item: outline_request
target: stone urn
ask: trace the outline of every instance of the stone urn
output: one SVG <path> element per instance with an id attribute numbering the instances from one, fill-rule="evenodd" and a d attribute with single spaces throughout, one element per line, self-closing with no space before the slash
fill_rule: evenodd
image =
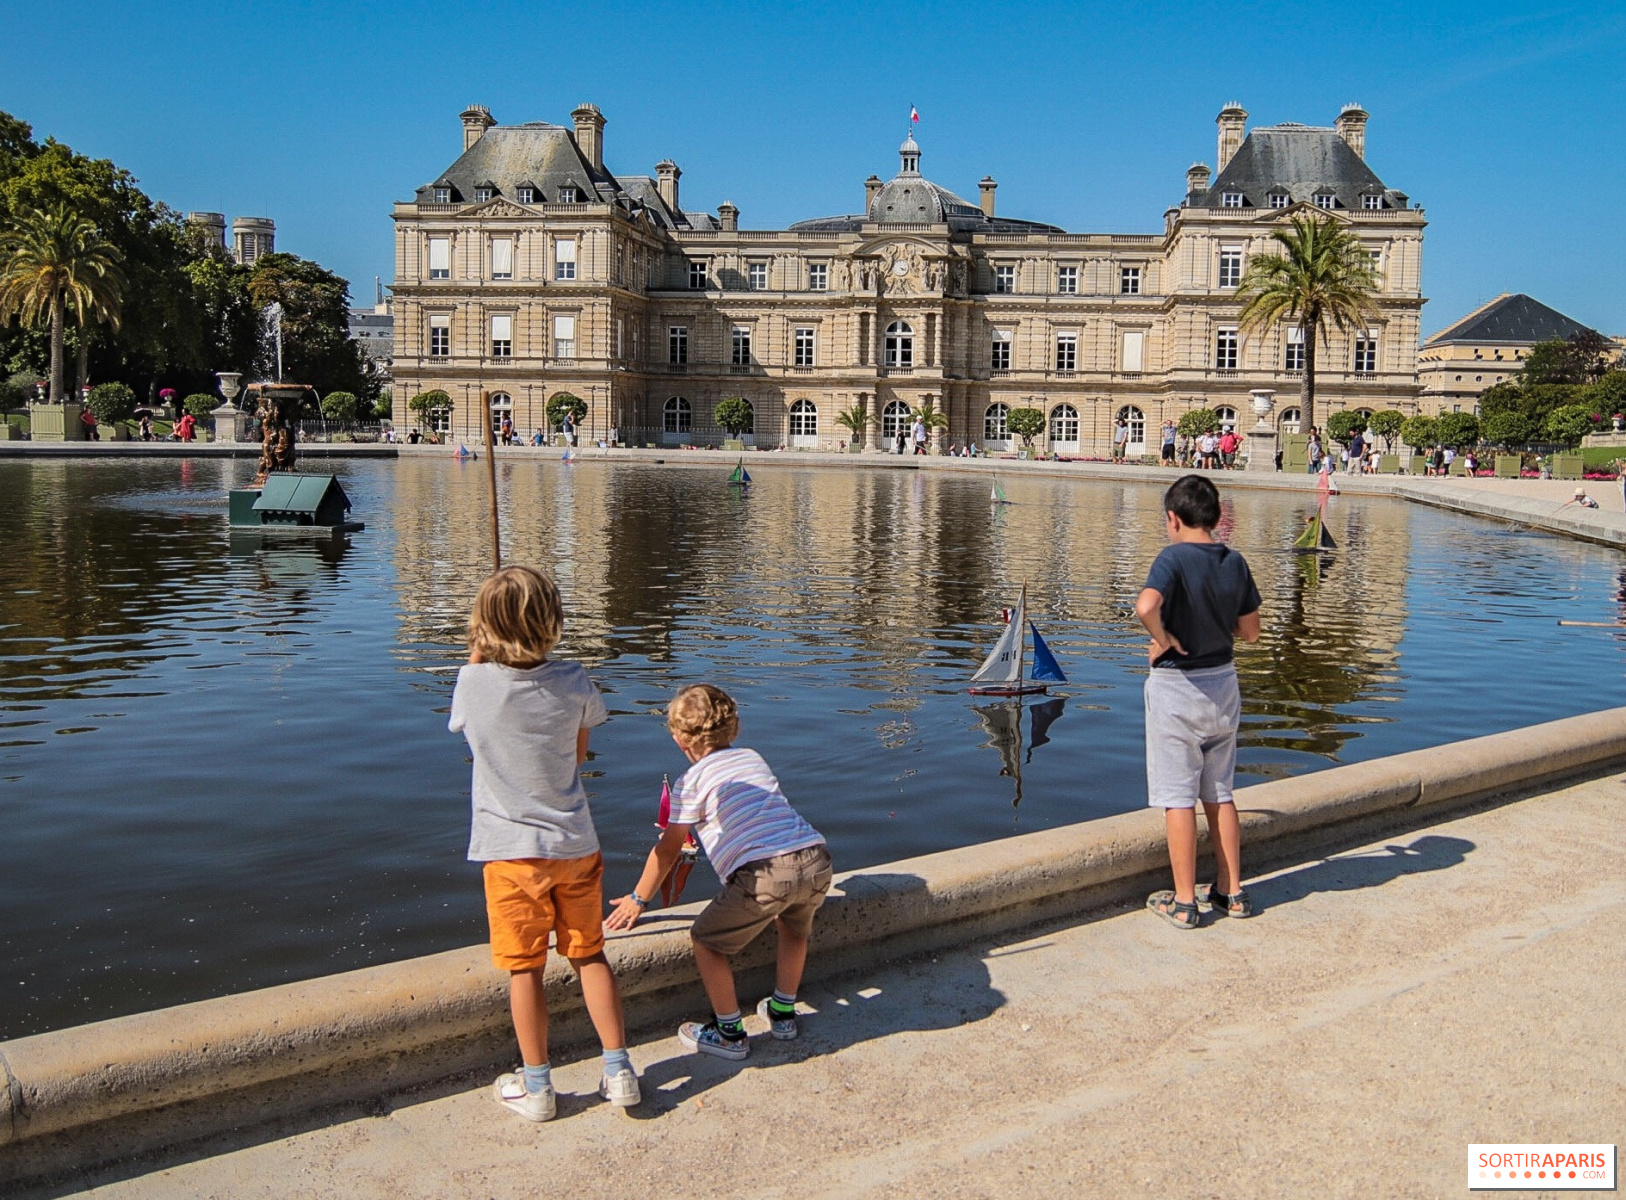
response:
<path id="1" fill-rule="evenodd" d="M 1253 409 L 1256 415 L 1256 425 L 1247 435 L 1247 469 L 1251 471 L 1274 471 L 1276 467 L 1276 454 L 1277 434 L 1269 419 L 1274 407 L 1274 389 L 1266 388 L 1250 389 Z"/>

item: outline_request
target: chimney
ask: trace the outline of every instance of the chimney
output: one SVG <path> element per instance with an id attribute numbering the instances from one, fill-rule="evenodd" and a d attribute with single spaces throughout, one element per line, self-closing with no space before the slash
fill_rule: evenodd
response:
<path id="1" fill-rule="evenodd" d="M 575 125 L 575 137 L 578 147 L 595 172 L 603 172 L 603 129 L 606 122 L 600 111 L 595 105 L 584 103 L 576 108 L 571 114 Z"/>
<path id="2" fill-rule="evenodd" d="M 466 151 L 480 139 L 486 130 L 496 124 L 486 106 L 472 104 L 460 114 L 464 132 L 464 150 Z"/>
<path id="3" fill-rule="evenodd" d="M 1218 146 L 1216 171 L 1223 172 L 1229 162 L 1240 147 L 1244 138 L 1247 113 L 1239 104 L 1233 101 L 1223 108 L 1217 118 L 1218 134 Z"/>
<path id="4" fill-rule="evenodd" d="M 1364 160 L 1365 140 L 1365 127 L 1370 115 L 1357 103 L 1349 103 L 1343 107 L 1335 123 L 1335 128 L 1340 137 L 1349 145 L 1356 155 Z"/>
<path id="5" fill-rule="evenodd" d="M 722 231 L 727 232 L 738 232 L 738 223 L 739 209 L 730 202 L 725 200 L 718 208 L 718 212 Z"/>
<path id="6" fill-rule="evenodd" d="M 1210 172 L 1207 166 L 1199 162 L 1192 165 L 1186 173 L 1186 191 L 1188 196 L 1208 190 L 1210 179 Z"/>
<path id="7" fill-rule="evenodd" d="M 864 181 L 865 191 L 865 211 L 866 219 L 870 219 L 874 201 L 883 184 L 878 175 L 873 174 Z"/>
<path id="8" fill-rule="evenodd" d="M 995 214 L 995 193 L 998 185 L 991 176 L 984 176 L 979 182 L 979 197 L 981 210 L 987 218 L 992 218 Z"/>
<path id="9" fill-rule="evenodd" d="M 682 173 L 676 163 L 669 159 L 664 159 L 655 166 L 657 177 L 657 190 L 664 203 L 676 215 L 682 211 L 679 206 L 679 180 Z"/>

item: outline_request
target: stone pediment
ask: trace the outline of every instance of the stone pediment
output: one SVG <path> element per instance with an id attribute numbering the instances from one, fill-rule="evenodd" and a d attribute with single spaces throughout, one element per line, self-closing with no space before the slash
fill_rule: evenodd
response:
<path id="1" fill-rule="evenodd" d="M 862 290 L 875 289 L 886 295 L 905 296 L 942 292 L 947 278 L 946 251 L 944 247 L 912 239 L 887 239 L 864 246 L 855 257 L 855 270 Z"/>
<path id="2" fill-rule="evenodd" d="M 467 217 L 495 217 L 500 218 L 529 216 L 534 215 L 534 210 L 513 203 L 501 198 L 495 198 L 490 201 L 464 209 L 461 215 Z"/>

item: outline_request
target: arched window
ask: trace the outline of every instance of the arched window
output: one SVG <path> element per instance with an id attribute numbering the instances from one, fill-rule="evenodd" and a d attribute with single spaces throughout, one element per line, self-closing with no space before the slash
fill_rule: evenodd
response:
<path id="1" fill-rule="evenodd" d="M 902 401 L 894 400 L 886 405 L 882 412 L 882 437 L 884 443 L 891 443 L 901 434 L 906 434 L 911 424 L 911 410 L 909 405 Z"/>
<path id="2" fill-rule="evenodd" d="M 513 403 L 509 394 L 501 392 L 491 393 L 490 402 L 490 412 L 492 423 L 493 438 L 500 438 L 502 430 L 502 424 L 505 419 L 511 419 L 513 414 Z"/>
<path id="3" fill-rule="evenodd" d="M 1145 453 L 1145 433 L 1146 425 L 1144 413 L 1140 408 L 1132 405 L 1121 406 L 1116 415 L 1127 423 L 1128 429 L 1127 444 L 1125 450 L 1126 454 L 1140 455 Z"/>
<path id="4" fill-rule="evenodd" d="M 1237 412 L 1232 406 L 1220 406 L 1214 409 L 1222 431 L 1235 431 L 1237 427 Z"/>
<path id="5" fill-rule="evenodd" d="M 1290 407 L 1282 411 L 1279 417 L 1280 431 L 1285 434 L 1297 434 L 1301 432 L 1302 415 L 1299 407 Z"/>
<path id="6" fill-rule="evenodd" d="M 789 426 L 791 438 L 817 438 L 817 409 L 813 401 L 803 398 L 792 404 L 789 414 Z"/>
<path id="7" fill-rule="evenodd" d="M 663 413 L 663 431 L 667 433 L 688 433 L 692 427 L 692 408 L 689 401 L 681 397 L 673 397 L 665 402 Z"/>
<path id="8" fill-rule="evenodd" d="M 1053 407 L 1050 416 L 1050 441 L 1055 442 L 1076 444 L 1079 440 L 1080 421 L 1078 411 L 1073 405 L 1064 403 Z"/>
<path id="9" fill-rule="evenodd" d="M 985 410 L 983 437 L 985 441 L 1008 441 L 1007 422 L 1010 410 L 1009 406 L 1003 403 L 994 403 Z"/>
<path id="10" fill-rule="evenodd" d="M 913 368 L 913 330 L 911 325 L 903 321 L 896 321 L 888 326 L 885 333 L 884 350 L 884 365 L 889 368 Z"/>

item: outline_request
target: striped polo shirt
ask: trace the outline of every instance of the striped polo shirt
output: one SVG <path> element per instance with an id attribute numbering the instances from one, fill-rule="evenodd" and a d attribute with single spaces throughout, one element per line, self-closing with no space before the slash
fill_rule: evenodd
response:
<path id="1" fill-rule="evenodd" d="M 674 785 L 670 818 L 673 823 L 692 825 L 720 880 L 726 882 L 739 866 L 823 844 L 825 839 L 791 808 L 774 775 L 758 752 L 744 748 L 730 748 L 711 752 L 692 766 Z"/>

